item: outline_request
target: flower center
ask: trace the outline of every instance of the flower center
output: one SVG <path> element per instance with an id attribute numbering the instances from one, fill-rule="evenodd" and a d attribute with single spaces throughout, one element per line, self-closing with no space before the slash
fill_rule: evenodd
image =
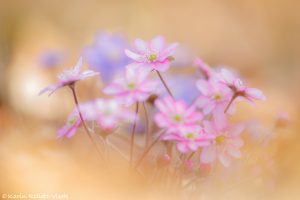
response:
<path id="1" fill-rule="evenodd" d="M 157 55 L 155 54 L 150 54 L 148 57 L 149 61 L 153 62 L 154 61 L 157 59 Z"/>
<path id="2" fill-rule="evenodd" d="M 77 119 L 77 117 L 76 116 L 72 117 L 68 122 L 68 125 L 71 126 L 72 126 L 76 123 Z"/>
<path id="3" fill-rule="evenodd" d="M 174 119 L 174 121 L 178 123 L 182 121 L 182 117 L 178 114 L 176 114 L 173 119 Z"/>
<path id="4" fill-rule="evenodd" d="M 220 145 L 224 143 L 226 138 L 224 137 L 226 136 L 221 135 L 219 136 L 217 136 L 215 140 L 218 146 L 219 145 Z"/>
<path id="5" fill-rule="evenodd" d="M 185 138 L 191 140 L 195 139 L 195 135 L 191 132 L 189 134 L 188 132 L 185 136 Z"/>
<path id="6" fill-rule="evenodd" d="M 136 86 L 135 83 L 128 83 L 127 87 L 129 88 L 127 89 L 132 89 L 130 90 L 135 89 Z"/>
<path id="7" fill-rule="evenodd" d="M 216 94 L 214 97 L 215 100 L 217 101 L 221 100 L 222 96 L 220 94 Z"/>

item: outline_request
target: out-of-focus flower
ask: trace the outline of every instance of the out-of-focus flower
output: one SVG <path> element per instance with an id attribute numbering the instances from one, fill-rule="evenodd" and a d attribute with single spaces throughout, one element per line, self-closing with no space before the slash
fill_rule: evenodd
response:
<path id="1" fill-rule="evenodd" d="M 198 121 L 202 119 L 202 114 L 196 111 L 196 109 L 194 105 L 193 105 L 189 107 L 187 105 L 184 101 L 179 100 L 177 101 L 172 98 L 168 96 L 162 99 L 155 100 L 155 104 L 157 108 L 158 108 L 160 112 L 155 115 L 155 121 L 157 125 L 161 128 L 166 128 L 169 130 L 166 132 L 174 132 L 174 130 L 178 130 L 179 127 L 184 126 L 194 126 Z"/>
<path id="2" fill-rule="evenodd" d="M 87 61 L 90 66 L 94 69 L 102 74 L 102 79 L 106 84 L 110 82 L 116 74 L 123 71 L 125 66 L 130 62 L 129 58 L 124 54 L 124 49 L 128 48 L 129 46 L 127 39 L 123 35 L 119 34 L 111 34 L 103 32 L 97 35 L 94 43 L 90 46 L 84 49 L 83 54 Z"/>
<path id="3" fill-rule="evenodd" d="M 44 53 L 40 55 L 39 60 L 39 62 L 43 67 L 48 68 L 56 67 L 61 64 L 64 59 L 64 55 L 62 53 L 53 51 L 45 51 Z"/>
<path id="4" fill-rule="evenodd" d="M 81 113 L 84 121 L 93 121 L 104 131 L 108 133 L 113 131 L 119 125 L 125 122 L 132 122 L 135 118 L 135 114 L 127 108 L 122 106 L 121 102 L 114 99 L 98 99 L 80 104 L 79 107 Z M 77 108 L 75 108 L 69 117 L 66 124 L 62 128 L 58 130 L 58 136 L 61 137 L 65 136 L 69 138 L 73 136 L 76 132 L 79 127 L 80 127 L 81 123 L 80 117 L 79 117 Z"/>
<path id="5" fill-rule="evenodd" d="M 121 122 L 133 122 L 135 118 L 135 114 L 123 106 L 122 107 L 121 102 L 114 99 L 97 99 L 95 102 L 96 120 L 99 126 L 104 130 L 109 132 L 116 128 L 120 123 Z"/>
<path id="6" fill-rule="evenodd" d="M 229 87 L 233 92 L 234 97 L 238 97 L 243 98 L 249 101 L 250 103 L 254 103 L 254 100 L 265 100 L 266 98 L 262 92 L 262 91 L 259 90 L 255 88 L 249 88 L 245 86 L 241 79 L 237 77 L 227 69 L 221 69 L 220 76 L 222 84 L 223 83 Z"/>
<path id="7" fill-rule="evenodd" d="M 214 135 L 210 134 L 205 134 L 200 126 L 181 126 L 183 127 L 179 127 L 176 131 L 167 133 L 161 138 L 164 140 L 168 140 L 175 141 L 177 144 L 177 148 L 180 152 L 185 153 L 189 152 L 190 151 L 197 151 L 199 147 L 207 146 L 211 144 L 210 140 L 214 139 Z"/>
<path id="8" fill-rule="evenodd" d="M 76 107 L 69 116 L 67 122 L 63 127 L 58 130 L 58 135 L 59 139 L 61 137 L 67 136 L 66 137 L 70 138 L 75 135 L 76 132 L 82 123 L 82 122 L 79 115 L 78 110 Z M 84 121 L 89 121 L 93 120 L 96 116 L 94 110 L 93 102 L 85 102 L 87 103 L 80 104 L 79 107 L 81 113 Z"/>
<path id="9" fill-rule="evenodd" d="M 196 58 L 194 61 L 194 65 L 200 70 L 201 74 L 202 75 L 204 79 L 208 80 L 213 77 L 214 77 L 215 73 L 215 72 L 210 66 L 205 63 L 204 62 L 204 61 L 199 58 Z"/>
<path id="10" fill-rule="evenodd" d="M 187 104 L 191 104 L 194 102 L 198 95 L 198 90 L 195 84 L 196 80 L 196 78 L 191 75 L 185 75 L 179 74 L 181 75 L 174 75 L 166 76 L 165 79 L 168 84 L 169 87 L 172 88 L 172 92 L 175 98 L 179 100 L 184 100 Z M 157 92 L 159 96 L 163 96 L 167 95 L 165 88 L 161 87 L 161 91 Z"/>
<path id="11" fill-rule="evenodd" d="M 100 75 L 98 74 L 100 73 L 89 70 L 82 72 L 80 72 L 82 65 L 82 59 L 81 57 L 73 69 L 66 70 L 62 73 L 58 75 L 58 79 L 61 81 L 55 85 L 51 86 L 49 86 L 40 91 L 39 95 L 49 91 L 49 96 L 51 95 L 58 89 L 65 86 L 70 86 L 74 84 L 76 82 L 93 76 Z"/>
<path id="12" fill-rule="evenodd" d="M 275 123 L 275 127 L 285 128 L 289 124 L 291 120 L 289 114 L 285 112 L 280 112 L 279 114 L 278 112 Z"/>
<path id="13" fill-rule="evenodd" d="M 130 67 L 127 67 L 125 77 L 121 77 L 114 80 L 111 84 L 106 87 L 103 91 L 105 94 L 114 95 L 114 97 L 118 99 L 124 101 L 125 105 L 129 106 L 137 102 L 141 102 L 145 101 L 158 86 L 159 84 L 157 81 L 151 80 L 148 77 L 150 71 L 148 69 L 142 68 L 136 68 L 131 65 Z"/>
<path id="14" fill-rule="evenodd" d="M 215 160 L 219 160 L 222 165 L 226 167 L 230 165 L 232 158 L 241 158 L 241 153 L 239 149 L 243 146 L 243 141 L 240 137 L 240 133 L 244 130 L 244 125 L 239 125 L 231 126 L 226 122 L 206 121 L 203 122 L 204 130 L 207 134 L 211 134 L 215 136 L 212 145 L 203 147 L 200 158 L 201 158 L 201 162 L 206 163 L 211 163 L 215 161 Z"/>
<path id="15" fill-rule="evenodd" d="M 149 69 L 153 69 L 159 71 L 166 71 L 170 66 L 170 62 L 174 59 L 172 56 L 175 50 L 178 45 L 177 43 L 174 43 L 168 46 L 165 43 L 165 39 L 161 36 L 157 36 L 148 43 L 141 39 L 136 39 L 134 43 L 135 48 L 134 52 L 127 49 L 125 50 L 125 54 L 130 58 L 132 59 L 138 64 L 142 67 L 145 67 Z"/>

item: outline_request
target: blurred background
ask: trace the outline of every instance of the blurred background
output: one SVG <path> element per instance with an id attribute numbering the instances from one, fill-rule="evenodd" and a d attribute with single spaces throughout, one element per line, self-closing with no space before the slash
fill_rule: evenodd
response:
<path id="1" fill-rule="evenodd" d="M 273 142 L 266 149 L 259 147 L 258 156 L 263 152 L 269 156 L 268 161 L 256 161 L 262 165 L 259 174 L 242 182 L 236 181 L 225 197 L 231 198 L 296 199 L 300 194 L 297 190 L 300 183 L 299 140 L 300 120 L 300 66 L 300 3 L 296 0 L 254 0 L 248 1 L 230 0 L 226 1 L 216 0 L 140 0 L 55 0 L 51 1 L 41 0 L 0 0 L 0 186 L 0 193 L 68 193 L 70 199 L 157 199 L 167 199 L 164 195 L 143 188 L 137 179 L 129 179 L 128 174 L 122 172 L 124 165 L 120 165 L 107 174 L 98 169 L 99 164 L 87 138 L 78 134 L 71 140 L 56 140 L 56 129 L 62 126 L 73 106 L 71 95 L 67 89 L 62 89 L 50 98 L 36 95 L 42 88 L 56 81 L 55 76 L 66 67 L 72 66 L 83 53 L 95 43 L 97 33 L 120 34 L 130 43 L 138 37 L 148 40 L 157 35 L 162 35 L 170 42 L 179 42 L 181 46 L 177 64 L 190 67 L 191 60 L 197 55 L 212 66 L 225 65 L 237 71 L 249 81 L 250 85 L 262 89 L 268 98 L 267 102 L 261 103 L 255 108 L 247 106 L 241 108 L 240 119 L 246 119 L 250 116 L 259 119 L 265 127 L 272 127 L 278 113 L 287 112 L 290 117 L 290 123 L 287 129 L 278 131 Z M 79 90 L 81 101 L 99 96 L 103 81 L 94 78 L 80 83 Z M 220 194 L 216 195 L 211 189 L 203 193 L 194 199 L 218 199 Z M 250 176 L 245 168 L 243 176 Z M 184 71 L 180 66 L 177 71 Z M 83 88 L 94 88 L 89 91 Z"/>

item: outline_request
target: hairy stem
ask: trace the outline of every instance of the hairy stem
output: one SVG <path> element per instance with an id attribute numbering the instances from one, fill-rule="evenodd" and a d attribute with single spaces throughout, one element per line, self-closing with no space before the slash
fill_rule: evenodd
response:
<path id="1" fill-rule="evenodd" d="M 232 104 L 235 99 L 236 99 L 238 95 L 234 94 L 231 99 L 227 106 L 226 107 L 224 111 L 225 115 Z"/>
<path id="2" fill-rule="evenodd" d="M 98 153 L 102 160 L 103 159 L 105 158 L 103 154 L 99 149 L 95 141 L 94 141 L 92 136 L 84 120 L 81 112 L 79 106 L 79 104 L 75 88 L 75 84 L 73 84 L 69 86 L 72 92 L 73 96 L 76 106 L 80 119 L 83 125 L 84 129 L 90 140 L 94 146 Z"/>
<path id="3" fill-rule="evenodd" d="M 167 91 L 170 96 L 174 99 L 174 97 L 171 91 L 167 85 L 159 71 L 155 70 L 157 73 L 160 79 Z"/>
<path id="4" fill-rule="evenodd" d="M 133 154 L 134 147 L 135 133 L 137 121 L 137 119 L 139 108 L 139 101 L 138 103 L 137 101 L 136 106 L 135 118 L 132 131 L 131 135 L 130 144 L 130 164 L 132 164 Z"/>
<path id="5" fill-rule="evenodd" d="M 138 168 L 144 159 L 150 151 L 159 140 L 162 135 L 164 132 L 164 130 L 162 130 L 158 135 L 157 137 L 149 146 L 143 153 L 141 157 L 138 161 L 135 167 L 136 168 Z"/>
<path id="6" fill-rule="evenodd" d="M 151 135 L 150 132 L 150 123 L 148 113 L 146 106 L 146 105 L 143 101 L 143 106 L 145 114 L 146 126 L 145 142 L 145 147 L 146 149 L 149 145 Z"/>

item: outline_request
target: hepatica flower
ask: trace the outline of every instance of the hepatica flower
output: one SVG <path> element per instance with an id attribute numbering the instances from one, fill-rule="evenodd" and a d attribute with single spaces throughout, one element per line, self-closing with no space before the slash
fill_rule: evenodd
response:
<path id="1" fill-rule="evenodd" d="M 196 82 L 196 84 L 198 88 L 201 93 L 198 98 L 196 102 L 197 106 L 201 109 L 202 109 L 204 114 L 209 114 L 211 113 L 215 115 L 219 115 L 223 114 L 224 111 L 230 100 L 232 96 L 232 91 L 225 85 L 220 83 L 217 79 L 213 78 L 208 79 L 210 80 L 205 80 L 201 79 Z"/>
<path id="2" fill-rule="evenodd" d="M 95 102 L 95 109 L 97 113 L 96 121 L 102 129 L 106 131 L 110 131 L 116 128 L 120 123 L 121 122 L 133 122 L 135 118 L 135 114 L 123 106 L 122 107 L 121 102 L 120 102 L 114 99 L 97 99 Z"/>
<path id="3" fill-rule="evenodd" d="M 124 70 L 124 66 L 129 65 L 130 60 L 124 53 L 124 49 L 128 48 L 129 46 L 127 39 L 123 35 L 119 34 L 111 34 L 103 32 L 97 35 L 94 43 L 90 46 L 84 49 L 83 54 L 89 65 L 94 69 L 102 74 L 102 79 L 107 85 L 113 79 L 115 75 Z"/>
<path id="4" fill-rule="evenodd" d="M 201 158 L 201 162 L 206 164 L 211 163 L 217 160 L 224 166 L 227 167 L 229 166 L 233 158 L 241 158 L 241 153 L 239 149 L 243 146 L 244 141 L 240 138 L 240 134 L 243 130 L 245 128 L 241 125 L 230 126 L 227 122 L 221 122 L 221 123 L 214 121 L 213 122 L 205 121 L 203 123 L 205 132 L 214 136 L 215 138 L 210 146 L 203 147 L 200 158 Z"/>
<path id="5" fill-rule="evenodd" d="M 62 63 L 62 62 L 64 59 L 64 55 L 61 53 L 53 51 L 45 51 L 41 56 L 40 54 L 39 60 L 40 64 L 44 67 L 46 68 L 50 68 L 55 67 Z"/>
<path id="6" fill-rule="evenodd" d="M 215 72 L 210 66 L 205 63 L 204 62 L 204 61 L 199 58 L 196 58 L 194 61 L 194 65 L 200 70 L 201 74 L 205 80 L 209 80 L 211 78 L 215 76 Z"/>
<path id="7" fill-rule="evenodd" d="M 83 120 L 89 122 L 96 122 L 99 128 L 107 132 L 110 132 L 118 126 L 123 123 L 127 122 L 131 122 L 134 120 L 135 114 L 131 111 L 125 107 L 120 104 L 122 103 L 113 99 L 96 99 L 96 100 L 81 104 L 79 106 L 81 112 L 83 117 Z M 62 128 L 58 130 L 58 137 L 62 137 L 65 136 L 69 138 L 73 136 L 81 125 L 82 124 L 76 108 L 70 115 L 66 124 Z"/>
<path id="8" fill-rule="evenodd" d="M 93 76 L 100 75 L 98 74 L 100 73 L 89 70 L 82 72 L 80 72 L 82 65 L 82 59 L 81 57 L 73 69 L 69 69 L 58 75 L 59 82 L 55 85 L 44 88 L 39 94 L 40 95 L 46 92 L 49 92 L 49 96 L 51 95 L 58 89 L 65 86 L 71 86 L 77 82 L 77 81 L 82 80 Z"/>
<path id="9" fill-rule="evenodd" d="M 155 101 L 155 104 L 159 111 L 155 116 L 155 121 L 157 125 L 161 128 L 166 128 L 168 133 L 176 131 L 179 127 L 186 126 L 193 126 L 202 119 L 202 114 L 196 111 L 195 105 L 189 106 L 182 100 L 177 101 L 172 98 L 169 95 L 161 100 L 159 99 Z"/>
<path id="10" fill-rule="evenodd" d="M 144 67 L 162 72 L 167 70 L 170 66 L 170 63 L 173 59 L 172 55 L 173 55 L 175 50 L 178 45 L 177 43 L 174 43 L 170 45 L 166 45 L 164 38 L 161 36 L 157 36 L 148 43 L 141 39 L 136 39 L 134 43 L 135 50 L 132 51 L 127 49 L 125 50 L 125 54 L 130 58 L 132 59 L 138 64 L 143 67 Z"/>
<path id="11" fill-rule="evenodd" d="M 147 69 L 141 68 L 127 67 L 126 72 L 124 77 L 122 77 L 115 79 L 115 81 L 106 87 L 103 91 L 105 94 L 114 95 L 114 97 L 118 99 L 124 101 L 125 105 L 129 106 L 137 102 L 142 102 L 148 99 L 148 98 L 151 94 L 157 88 L 159 84 L 157 81 L 151 80 L 150 80 L 148 76 L 149 74 L 149 70 Z"/>
<path id="12" fill-rule="evenodd" d="M 207 146 L 211 144 L 210 140 L 214 139 L 214 135 L 210 134 L 205 134 L 200 126 L 182 126 L 184 127 L 179 127 L 177 131 L 167 134 L 166 134 L 161 138 L 164 140 L 168 140 L 175 141 L 177 144 L 177 149 L 182 153 L 186 153 L 190 151 L 197 151 L 199 147 Z"/>
<path id="13" fill-rule="evenodd" d="M 265 100 L 266 98 L 263 93 L 263 92 L 259 90 L 260 89 L 246 87 L 240 78 L 236 77 L 233 73 L 226 69 L 222 69 L 220 73 L 221 82 L 230 88 L 233 92 L 233 98 L 239 97 L 247 100 L 251 103 L 254 103 L 254 100 Z"/>
<path id="14" fill-rule="evenodd" d="M 79 115 L 78 110 L 76 107 L 69 116 L 67 121 L 65 125 L 61 128 L 58 131 L 58 137 L 65 137 L 63 136 L 70 138 L 70 137 L 74 136 L 80 126 L 81 126 L 82 122 Z M 94 119 L 96 115 L 95 114 L 92 102 L 88 102 L 79 105 L 79 108 L 82 114 L 83 120 L 88 121 L 90 121 Z"/>

